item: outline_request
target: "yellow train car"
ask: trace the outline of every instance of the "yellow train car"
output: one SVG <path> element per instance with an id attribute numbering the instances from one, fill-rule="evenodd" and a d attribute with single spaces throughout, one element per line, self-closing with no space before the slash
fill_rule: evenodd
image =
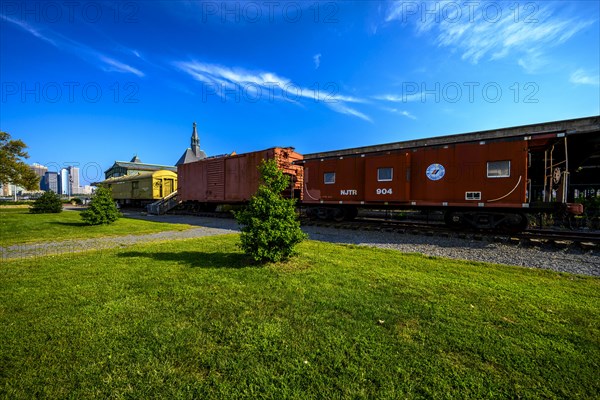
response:
<path id="1" fill-rule="evenodd" d="M 99 186 L 106 187 L 112 189 L 112 198 L 121 205 L 144 205 L 163 198 L 174 192 L 177 188 L 177 173 L 166 170 L 160 170 L 152 172 L 140 172 L 135 174 L 112 178 L 99 182 Z"/>

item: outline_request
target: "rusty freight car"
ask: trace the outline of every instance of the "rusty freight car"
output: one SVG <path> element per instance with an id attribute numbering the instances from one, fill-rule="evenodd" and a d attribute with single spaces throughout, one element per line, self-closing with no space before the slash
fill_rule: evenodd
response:
<path id="1" fill-rule="evenodd" d="M 207 158 L 199 161 L 178 165 L 178 191 L 179 199 L 188 207 L 195 209 L 212 209 L 220 204 L 237 204 L 247 202 L 257 191 L 259 184 L 258 166 L 262 160 L 275 159 L 283 172 L 290 177 L 290 187 L 283 195 L 300 199 L 302 194 L 303 176 L 302 166 L 292 164 L 303 159 L 302 155 L 296 152 L 291 147 L 287 148 L 276 147 L 265 150 L 241 154 L 226 155 Z"/>
<path id="2" fill-rule="evenodd" d="M 581 213 L 581 205 L 574 203 L 573 195 L 569 191 L 569 176 L 577 167 L 570 157 L 569 144 L 576 141 L 585 143 L 599 134 L 598 116 L 580 119 L 447 136 L 305 155 L 300 164 L 304 166 L 303 202 L 309 216 L 327 219 L 341 220 L 356 217 L 358 208 L 428 209 L 444 211 L 446 223 L 456 226 L 467 225 L 480 228 L 501 228 L 522 229 L 527 226 L 526 214 L 542 210 Z"/>

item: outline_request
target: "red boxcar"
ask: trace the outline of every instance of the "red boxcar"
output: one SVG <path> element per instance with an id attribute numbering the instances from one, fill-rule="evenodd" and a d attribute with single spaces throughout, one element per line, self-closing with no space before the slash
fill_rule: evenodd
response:
<path id="1" fill-rule="evenodd" d="M 492 228 L 507 226 L 522 228 L 528 223 L 525 214 L 533 209 L 567 206 L 576 213 L 581 211 L 580 206 L 567 204 L 568 176 L 567 132 L 552 127 L 551 132 L 537 130 L 535 126 L 457 135 L 306 155 L 301 163 L 304 167 L 303 201 L 309 215 L 339 220 L 355 217 L 359 207 L 384 208 L 425 208 L 445 211 L 447 223 Z"/>
<path id="2" fill-rule="evenodd" d="M 178 165 L 178 195 L 180 200 L 184 202 L 196 202 L 209 205 L 242 203 L 248 201 L 257 191 L 259 184 L 258 166 L 262 160 L 275 159 L 283 172 L 291 177 L 291 184 L 286 196 L 301 198 L 301 190 L 303 183 L 302 167 L 292 162 L 302 160 L 302 155 L 295 152 L 293 148 L 283 148 L 278 147 L 259 151 L 242 154 L 227 155 L 205 159 L 190 163 Z"/>

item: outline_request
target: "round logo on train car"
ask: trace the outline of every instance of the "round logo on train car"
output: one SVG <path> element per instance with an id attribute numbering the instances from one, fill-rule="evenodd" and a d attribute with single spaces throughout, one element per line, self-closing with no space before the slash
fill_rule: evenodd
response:
<path id="1" fill-rule="evenodd" d="M 429 166 L 426 170 L 426 176 L 431 180 L 435 181 L 439 180 L 443 178 L 445 174 L 445 169 L 443 165 L 442 164 L 434 163 Z"/>

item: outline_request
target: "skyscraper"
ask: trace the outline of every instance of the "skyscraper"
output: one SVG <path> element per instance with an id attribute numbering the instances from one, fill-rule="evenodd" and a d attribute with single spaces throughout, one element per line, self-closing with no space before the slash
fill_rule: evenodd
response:
<path id="1" fill-rule="evenodd" d="M 79 188 L 79 167 L 70 166 L 68 167 L 69 175 L 69 180 L 70 190 L 69 195 L 72 195 L 79 194 L 80 189 Z"/>
<path id="2" fill-rule="evenodd" d="M 59 193 L 60 195 L 69 196 L 71 195 L 70 186 L 69 171 L 67 168 L 63 168 L 60 170 L 59 185 Z"/>
<path id="3" fill-rule="evenodd" d="M 38 189 L 42 189 L 42 181 L 46 172 L 48 171 L 48 168 L 42 165 L 37 163 L 33 163 L 30 167 L 38 177 L 39 179 Z"/>
<path id="4" fill-rule="evenodd" d="M 47 172 L 46 172 L 41 182 L 41 189 L 47 191 L 51 191 L 55 193 L 59 193 L 59 180 L 58 173 L 49 171 Z"/>

